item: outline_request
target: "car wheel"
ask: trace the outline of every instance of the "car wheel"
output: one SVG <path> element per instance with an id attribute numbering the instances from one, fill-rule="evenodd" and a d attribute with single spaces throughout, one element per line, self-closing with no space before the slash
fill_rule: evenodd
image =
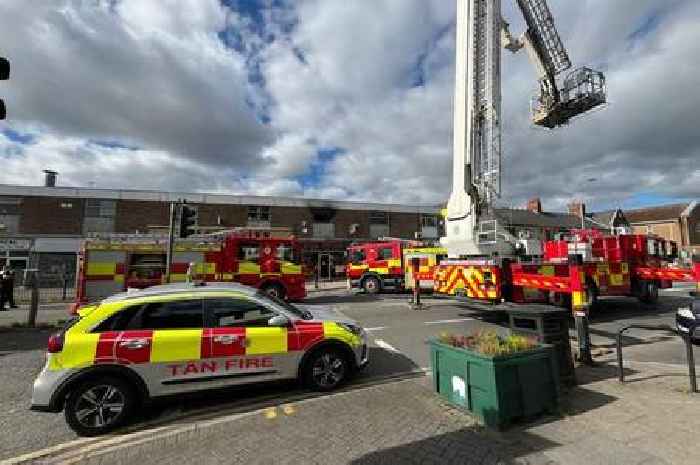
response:
<path id="1" fill-rule="evenodd" d="M 314 390 L 321 391 L 329 391 L 337 388 L 346 380 L 350 371 L 350 367 L 346 358 L 338 349 L 322 349 L 312 354 L 305 364 L 304 371 L 304 384 Z"/>
<path id="2" fill-rule="evenodd" d="M 66 401 L 64 414 L 68 425 L 78 434 L 82 436 L 94 436 L 104 434 L 113 430 L 124 424 L 130 419 L 136 404 L 136 397 L 130 384 L 118 378 L 106 377 L 86 381 L 79 384 L 69 394 Z"/>
<path id="3" fill-rule="evenodd" d="M 658 299 L 659 293 L 658 284 L 654 281 L 645 281 L 641 283 L 641 288 L 640 301 L 647 304 L 651 304 L 655 303 Z"/>
<path id="4" fill-rule="evenodd" d="M 378 278 L 373 276 L 369 276 L 363 280 L 362 286 L 365 292 L 369 294 L 378 294 L 381 289 L 381 284 Z"/>
<path id="5" fill-rule="evenodd" d="M 263 292 L 270 297 L 282 300 L 284 299 L 286 294 L 285 290 L 280 284 L 275 283 L 263 286 Z"/>

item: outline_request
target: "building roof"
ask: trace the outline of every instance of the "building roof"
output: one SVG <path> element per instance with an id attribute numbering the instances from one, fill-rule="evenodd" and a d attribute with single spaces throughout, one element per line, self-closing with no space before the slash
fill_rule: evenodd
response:
<path id="1" fill-rule="evenodd" d="M 501 221 L 507 224 L 513 225 L 542 227 L 551 228 L 581 228 L 581 220 L 578 216 L 566 213 L 552 212 L 548 212 L 536 213 L 528 210 L 520 209 L 515 209 L 499 208 L 494 211 Z M 587 227 L 592 226 L 588 223 Z"/>
<path id="2" fill-rule="evenodd" d="M 661 221 L 675 220 L 679 219 L 688 208 L 690 203 L 677 203 L 679 204 L 674 204 L 630 210 L 626 210 L 625 214 L 630 224 Z"/>
<path id="3" fill-rule="evenodd" d="M 170 192 L 150 190 L 112 189 L 105 189 L 74 187 L 56 187 L 34 186 L 4 185 L 0 184 L 0 196 L 27 197 L 50 197 L 96 199 L 106 199 L 163 202 L 175 202 L 181 199 L 190 203 L 201 204 L 219 204 L 256 206 L 330 208 L 340 210 L 370 210 L 401 213 L 439 214 L 439 205 L 415 205 L 375 203 L 288 197 L 220 194 L 204 193 Z"/>

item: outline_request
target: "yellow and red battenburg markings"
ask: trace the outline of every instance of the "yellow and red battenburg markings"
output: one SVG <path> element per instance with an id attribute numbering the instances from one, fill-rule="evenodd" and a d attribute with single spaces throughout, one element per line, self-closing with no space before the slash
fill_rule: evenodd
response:
<path id="1" fill-rule="evenodd" d="M 84 333 L 66 333 L 66 350 L 59 354 L 52 354 L 50 365 L 51 369 L 75 368 L 95 364 L 115 363 L 120 364 L 134 364 L 185 361 L 232 356 L 251 356 L 265 354 L 276 354 L 305 350 L 322 340 L 331 339 L 342 341 L 354 347 L 361 343 L 357 336 L 349 332 L 334 322 L 311 322 L 299 321 L 290 331 L 286 328 L 221 328 L 157 330 L 110 331 L 98 334 Z M 237 336 L 240 342 L 232 344 L 218 344 L 215 337 L 221 335 Z M 142 347 L 127 347 L 121 344 L 130 340 L 146 340 Z M 243 342 L 249 337 L 248 343 Z"/>

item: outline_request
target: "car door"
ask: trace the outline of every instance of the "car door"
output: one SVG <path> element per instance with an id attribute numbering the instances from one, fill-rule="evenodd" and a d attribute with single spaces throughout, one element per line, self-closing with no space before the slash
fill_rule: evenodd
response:
<path id="1" fill-rule="evenodd" d="M 238 384 L 296 376 L 296 372 L 290 359 L 288 349 L 288 327 L 269 326 L 269 320 L 279 313 L 273 308 L 247 296 L 214 298 L 205 299 L 205 308 L 208 327 L 204 331 L 204 341 L 203 358 L 220 369 L 219 378 L 225 379 L 225 384 Z"/>
<path id="2" fill-rule="evenodd" d="M 145 304 L 129 323 L 127 329 L 121 333 L 115 345 L 115 355 L 118 360 L 127 360 L 133 363 L 132 367 L 146 383 L 152 396 L 156 396 L 200 389 L 213 373 L 201 365 L 204 321 L 202 299 L 180 299 L 172 301 L 159 301 Z"/>

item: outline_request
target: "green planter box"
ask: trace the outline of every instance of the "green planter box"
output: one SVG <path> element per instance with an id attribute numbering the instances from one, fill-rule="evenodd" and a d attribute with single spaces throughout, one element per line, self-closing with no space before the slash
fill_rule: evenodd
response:
<path id="1" fill-rule="evenodd" d="M 435 390 L 453 405 L 466 409 L 476 416 L 487 426 L 500 430 L 517 419 L 526 419 L 548 412 L 556 412 L 559 396 L 558 369 L 555 355 L 551 346 L 544 345 L 536 349 L 507 356 L 491 357 L 476 353 L 472 351 L 443 344 L 435 340 L 430 340 L 430 346 L 434 385 Z"/>

